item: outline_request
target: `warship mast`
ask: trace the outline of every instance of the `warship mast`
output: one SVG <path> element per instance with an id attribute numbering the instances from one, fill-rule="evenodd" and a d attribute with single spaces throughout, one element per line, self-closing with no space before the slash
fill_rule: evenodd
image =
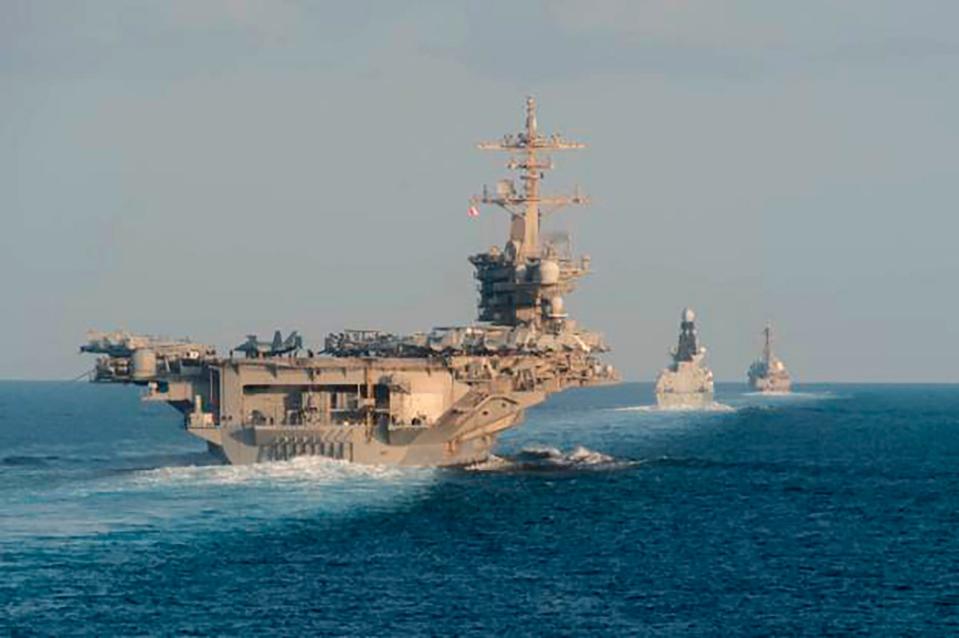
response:
<path id="1" fill-rule="evenodd" d="M 680 334 L 677 347 L 671 352 L 675 362 L 686 361 L 694 361 L 695 357 L 705 351 L 698 344 L 697 332 L 695 326 L 695 314 L 691 308 L 687 308 L 683 311 L 681 319 Z"/>
<path id="2" fill-rule="evenodd" d="M 763 331 L 764 338 L 763 357 L 764 362 L 769 366 L 771 363 L 773 357 L 771 341 L 772 343 L 772 333 L 771 324 L 767 324 Z"/>
<path id="3" fill-rule="evenodd" d="M 545 327 L 559 330 L 565 315 L 562 295 L 573 289 L 573 281 L 588 271 L 589 258 L 585 256 L 575 263 L 569 254 L 564 255 L 552 244 L 544 245 L 539 235 L 542 217 L 566 206 L 587 204 L 589 200 L 577 190 L 571 195 L 543 195 L 540 182 L 554 165 L 547 153 L 553 151 L 583 149 L 584 144 L 568 140 L 557 134 L 546 135 L 539 131 L 534 97 L 527 97 L 525 129 L 516 134 L 507 134 L 501 140 L 477 144 L 479 149 L 505 151 L 512 155 L 505 167 L 518 172 L 523 184 L 519 191 L 511 179 L 498 180 L 494 194 L 484 185 L 483 193 L 470 199 L 471 206 L 482 204 L 496 205 L 511 215 L 509 238 L 502 253 L 496 248 L 470 258 L 477 270 L 476 277 L 480 282 L 479 320 L 501 325 Z"/>
<path id="4" fill-rule="evenodd" d="M 523 192 L 517 191 L 512 180 L 501 180 L 497 183 L 496 194 L 491 194 L 484 186 L 483 195 L 472 197 L 471 204 L 491 204 L 499 206 L 511 215 L 510 242 L 514 244 L 517 258 L 536 257 L 540 254 L 539 232 L 542 215 L 551 213 L 567 205 L 588 203 L 588 198 L 577 192 L 568 196 L 542 196 L 539 183 L 545 176 L 545 172 L 554 168 L 553 161 L 544 153 L 550 151 L 584 149 L 586 144 L 569 141 L 556 134 L 547 136 L 539 133 L 536 112 L 536 102 L 532 96 L 526 99 L 526 117 L 524 130 L 516 135 L 507 134 L 499 141 L 478 143 L 478 149 L 506 151 L 514 155 L 505 166 L 509 169 L 520 171 L 520 178 L 523 182 Z"/>

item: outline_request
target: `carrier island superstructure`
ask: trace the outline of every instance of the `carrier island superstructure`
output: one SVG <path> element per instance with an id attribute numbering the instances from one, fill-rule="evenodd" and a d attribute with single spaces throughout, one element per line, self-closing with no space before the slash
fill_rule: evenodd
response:
<path id="1" fill-rule="evenodd" d="M 121 333 L 94 333 L 80 350 L 100 354 L 92 377 L 94 381 L 144 385 L 146 401 L 165 401 L 182 413 L 186 431 L 206 441 L 210 450 L 235 465 L 311 455 L 324 456 L 361 463 L 427 466 L 465 465 L 487 459 L 499 433 L 520 423 L 526 409 L 544 401 L 549 394 L 569 388 L 619 381 L 617 371 L 596 356 L 608 350 L 600 334 L 583 329 L 567 314 L 564 298 L 590 269 L 589 257 L 574 258 L 567 241 L 553 241 L 540 234 L 542 217 L 564 206 L 587 203 L 583 195 L 547 196 L 539 188 L 546 171 L 553 168 L 551 152 L 582 148 L 582 144 L 539 132 L 535 100 L 528 98 L 524 130 L 478 147 L 508 153 L 507 167 L 518 172 L 520 185 L 506 179 L 470 200 L 470 215 L 475 215 L 480 205 L 494 205 L 507 213 L 510 223 L 506 246 L 471 256 L 479 291 L 478 323 L 401 336 L 374 330 L 349 330 L 327 336 L 323 351 L 302 353 L 301 341 L 276 339 L 271 343 L 250 338 L 227 357 L 218 356 L 212 347 L 187 341 L 167 341 Z"/>

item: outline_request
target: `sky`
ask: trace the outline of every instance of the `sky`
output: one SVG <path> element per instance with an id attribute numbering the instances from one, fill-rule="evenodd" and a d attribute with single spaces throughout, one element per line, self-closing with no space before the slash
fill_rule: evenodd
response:
<path id="1" fill-rule="evenodd" d="M 93 3 L 0 1 L 0 379 L 70 379 L 93 366 L 77 349 L 90 327 L 195 338 L 227 350 L 250 334 L 297 329 L 316 347 L 327 333 L 349 327 L 408 332 L 474 320 L 476 293 L 468 256 L 505 241 L 508 221 L 502 212 L 485 208 L 478 220 L 466 217 L 468 197 L 506 175 L 505 157 L 476 150 L 475 143 L 521 129 L 526 95 L 538 98 L 540 127 L 586 143 L 587 150 L 559 155 L 543 188 L 559 191 L 581 185 L 594 203 L 550 217 L 549 229 L 572 232 L 576 251 L 591 255 L 593 271 L 565 302 L 579 323 L 604 333 L 613 350 L 607 357 L 631 380 L 651 380 L 667 362 L 683 306 L 692 306 L 717 379 L 739 382 L 761 346 L 760 329 L 772 320 L 780 353 L 798 381 L 957 382 L 959 160 L 959 3 L 942 1 L 808 0 L 801 2 L 682 0 L 565 1 L 269 2 L 258 0 L 149 0 Z"/>

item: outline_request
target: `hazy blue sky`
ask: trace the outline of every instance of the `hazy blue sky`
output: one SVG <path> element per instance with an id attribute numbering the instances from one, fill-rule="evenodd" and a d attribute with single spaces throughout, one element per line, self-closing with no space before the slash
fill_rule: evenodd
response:
<path id="1" fill-rule="evenodd" d="M 719 379 L 740 380 L 760 345 L 758 331 L 771 318 L 781 333 L 781 352 L 799 380 L 959 380 L 957 313 L 959 161 L 959 2 L 861 0 L 542 2 L 286 2 L 181 0 L 79 3 L 0 0 L 0 378 L 72 377 L 93 364 L 75 351 L 90 326 L 189 336 L 229 349 L 251 331 L 298 328 L 313 345 L 343 326 L 409 331 L 473 319 L 476 294 L 467 255 L 504 240 L 507 220 L 491 209 L 474 221 L 465 216 L 467 197 L 505 174 L 502 157 L 474 150 L 475 142 L 519 129 L 525 95 L 538 96 L 541 127 L 587 142 L 588 150 L 559 156 L 547 186 L 558 189 L 580 182 L 595 205 L 556 217 L 555 226 L 573 231 L 577 249 L 593 256 L 594 273 L 566 302 L 580 321 L 604 332 L 615 350 L 610 359 L 631 379 L 651 379 L 664 364 L 684 304 L 697 309 L 711 364 Z"/>

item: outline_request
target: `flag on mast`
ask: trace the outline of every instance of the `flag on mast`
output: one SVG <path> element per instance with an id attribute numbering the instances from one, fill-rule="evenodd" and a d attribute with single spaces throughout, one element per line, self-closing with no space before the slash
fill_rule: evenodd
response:
<path id="1" fill-rule="evenodd" d="M 468 209 L 467 216 L 473 218 L 478 217 L 480 213 L 478 209 L 475 205 L 471 205 Z"/>

